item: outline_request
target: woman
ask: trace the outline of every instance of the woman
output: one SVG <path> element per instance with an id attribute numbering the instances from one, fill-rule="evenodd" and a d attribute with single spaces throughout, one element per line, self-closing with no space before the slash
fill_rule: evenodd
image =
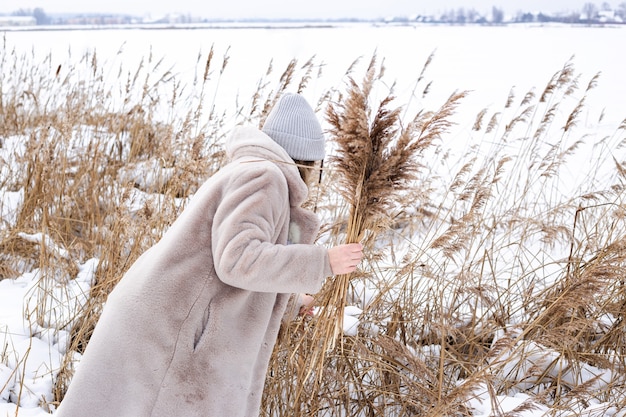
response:
<path id="1" fill-rule="evenodd" d="M 324 137 L 315 113 L 301 95 L 287 94 L 281 97 L 268 116 L 262 130 L 246 127 L 235 129 L 225 145 L 230 162 L 200 188 L 188 206 L 159 242 L 138 259 L 113 290 L 56 416 L 60 417 L 83 416 L 168 416 L 217 416 L 221 417 L 258 416 L 266 371 L 282 318 L 286 311 L 291 294 L 316 293 L 327 276 L 352 272 L 362 258 L 361 244 L 341 245 L 328 249 L 312 244 L 320 227 L 315 214 L 300 207 L 307 197 L 308 189 L 294 161 L 316 161 L 324 158 Z"/>

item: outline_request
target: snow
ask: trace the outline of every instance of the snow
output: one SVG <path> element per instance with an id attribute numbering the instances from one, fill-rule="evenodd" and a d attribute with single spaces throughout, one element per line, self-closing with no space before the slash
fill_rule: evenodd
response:
<path id="1" fill-rule="evenodd" d="M 302 62 L 315 55 L 325 62 L 323 79 L 313 81 L 313 95 L 339 84 L 348 66 L 359 57 L 367 59 L 375 52 L 384 59 L 387 71 L 397 77 L 399 102 L 413 101 L 414 106 L 425 105 L 413 91 L 414 82 L 428 56 L 435 50 L 435 60 L 428 71 L 434 82 L 429 100 L 440 103 L 456 88 L 473 90 L 467 108 L 501 107 L 513 85 L 519 95 L 536 86 L 542 88 L 551 75 L 573 56 L 576 68 L 588 79 L 598 72 L 602 73 L 599 86 L 588 104 L 595 113 L 586 115 L 585 121 L 595 128 L 599 113 L 606 110 L 602 123 L 613 126 L 624 117 L 622 100 L 626 95 L 626 85 L 622 78 L 626 71 L 626 57 L 621 51 L 626 28 L 534 27 L 378 27 L 348 25 L 331 29 L 327 28 L 182 30 L 107 30 L 39 32 L 22 31 L 4 33 L 7 45 L 21 53 L 62 56 L 70 49 L 79 56 L 83 49 L 96 49 L 100 57 L 124 61 L 130 67 L 148 52 L 149 44 L 155 56 L 164 56 L 183 79 L 191 80 L 194 76 L 197 51 L 207 52 L 211 45 L 230 57 L 229 67 L 215 95 L 219 97 L 251 97 L 259 78 L 273 57 L 278 68 L 295 57 Z M 90 259 L 78 266 L 78 277 L 68 280 L 51 272 L 45 276 L 36 268 L 15 279 L 0 282 L 0 416 L 40 417 L 48 415 L 54 379 L 67 350 L 68 333 L 53 329 L 71 322 L 75 308 L 85 303 L 99 259 Z M 517 364 L 511 361 L 503 368 L 494 367 L 494 377 L 505 378 L 509 375 L 528 375 L 527 385 L 520 383 L 508 396 L 494 395 L 487 386 L 478 387 L 468 403 L 475 416 L 484 417 L 501 414 L 524 408 L 518 415 L 528 417 L 545 415 L 549 410 L 521 391 L 533 386 L 532 374 L 568 368 L 567 359 L 532 342 L 519 341 L 498 358 L 504 362 L 508 355 L 523 355 L 527 359 Z M 23 151 L 23 137 L 3 138 L 0 153 L 0 229 L 14 223 L 24 193 L 11 180 L 11 164 Z M 363 322 L 360 317 L 376 296 L 375 290 L 358 281 L 354 287 L 355 298 L 345 311 L 344 334 L 355 335 L 360 329 L 375 334 L 379 329 L 375 324 Z M 158 187 L 175 173 L 172 169 L 159 166 L 126 167 L 119 180 L 136 182 L 143 191 Z M 562 380 L 572 384 L 591 382 L 599 391 L 609 379 L 611 372 L 586 365 L 580 374 L 586 381 L 573 380 L 573 374 L 561 373 Z M 59 257 L 67 258 L 67 251 L 43 233 L 20 233 L 19 238 L 45 247 Z M 604 407 L 599 402 L 579 410 L 581 416 L 625 416 L 626 412 Z M 137 189 L 127 202 L 133 210 L 139 210 L 147 199 L 159 198 Z M 36 306 L 44 296 L 50 311 L 44 316 L 38 316 Z M 459 115 L 460 128 L 473 123 L 474 113 Z M 160 175 L 144 176 L 145 171 Z M 614 318 L 607 317 L 607 326 Z"/>
<path id="2" fill-rule="evenodd" d="M 97 260 L 91 259 L 79 267 L 79 272 L 77 278 L 65 284 L 54 285 L 48 301 L 56 304 L 50 306 L 50 315 L 45 317 L 41 325 L 28 320 L 28 311 L 33 312 L 39 289 L 42 279 L 40 271 L 36 269 L 13 280 L 0 280 L 0 342 L 4 349 L 2 353 L 3 362 L 0 366 L 0 415 L 14 415 L 16 405 L 19 405 L 19 416 L 33 416 L 48 415 L 43 409 L 52 401 L 53 383 L 67 349 L 68 335 L 66 331 L 55 329 L 60 321 L 69 320 L 78 305 L 86 301 L 88 292 L 93 279 Z"/>

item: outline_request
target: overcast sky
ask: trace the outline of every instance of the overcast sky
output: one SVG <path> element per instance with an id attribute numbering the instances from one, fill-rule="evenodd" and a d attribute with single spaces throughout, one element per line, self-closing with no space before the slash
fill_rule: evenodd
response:
<path id="1" fill-rule="evenodd" d="M 421 14 L 436 14 L 447 10 L 460 8 L 473 9 L 485 14 L 490 13 L 493 6 L 503 9 L 508 14 L 514 14 L 518 11 L 545 12 L 580 11 L 586 2 L 596 3 L 599 7 L 605 0 L 515 0 L 327 0 L 216 0 L 210 1 L 192 0 L 15 0 L 0 0 L 0 13 L 8 13 L 23 8 L 43 8 L 46 13 L 68 12 L 77 13 L 83 12 L 126 13 L 142 16 L 149 14 L 155 16 L 170 13 L 183 13 L 206 18 L 337 18 L 345 17 L 366 18 Z M 614 0 L 607 2 L 615 7 L 625 0 Z"/>

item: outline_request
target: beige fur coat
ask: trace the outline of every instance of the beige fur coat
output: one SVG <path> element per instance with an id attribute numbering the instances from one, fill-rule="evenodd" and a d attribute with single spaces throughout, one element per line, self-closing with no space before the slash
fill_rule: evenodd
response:
<path id="1" fill-rule="evenodd" d="M 159 242 L 138 259 L 109 296 L 104 311 L 55 417 L 135 417 L 152 416 L 175 417 L 213 416 L 218 417 L 258 416 L 267 367 L 290 294 L 318 292 L 324 279 L 331 274 L 327 249 L 312 244 L 320 225 L 315 214 L 300 207 L 307 195 L 308 190 L 287 152 L 256 128 L 237 128 L 228 140 L 226 150 L 231 162 L 207 181 L 198 191 L 188 206 Z"/>

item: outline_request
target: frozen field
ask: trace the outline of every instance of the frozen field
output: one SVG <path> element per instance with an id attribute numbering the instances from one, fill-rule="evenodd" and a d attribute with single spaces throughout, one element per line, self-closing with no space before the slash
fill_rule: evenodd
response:
<path id="1" fill-rule="evenodd" d="M 621 51 L 626 33 L 626 27 L 510 26 L 495 27 L 475 26 L 373 26 L 365 23 L 330 27 L 268 29 L 264 28 L 167 29 L 84 30 L 5 32 L 4 37 L 7 48 L 14 48 L 23 53 L 52 54 L 60 64 L 70 52 L 75 57 L 85 50 L 96 50 L 101 62 L 124 60 L 130 67 L 151 52 L 156 58 L 164 58 L 182 78 L 193 75 L 199 53 L 207 53 L 213 44 L 217 59 L 227 53 L 230 59 L 219 97 L 225 99 L 237 93 L 246 98 L 256 89 L 256 84 L 272 60 L 276 68 L 281 69 L 294 57 L 302 64 L 312 56 L 325 65 L 317 90 L 322 91 L 330 86 L 338 86 L 350 64 L 360 56 L 367 60 L 375 53 L 385 61 L 389 78 L 398 81 L 397 95 L 409 94 L 429 55 L 434 52 L 434 60 L 425 75 L 426 80 L 433 81 L 430 97 L 434 100 L 445 98 L 454 90 L 472 90 L 467 108 L 477 109 L 489 106 L 500 106 L 507 96 L 511 87 L 515 87 L 518 94 L 523 94 L 531 87 L 543 88 L 551 76 L 571 58 L 577 71 L 582 74 L 581 82 L 586 82 L 599 71 L 602 75 L 594 95 L 597 107 L 608 107 L 607 122 L 623 118 L 620 107 L 626 94 L 626 85 L 622 78 L 626 71 L 626 58 Z"/>

